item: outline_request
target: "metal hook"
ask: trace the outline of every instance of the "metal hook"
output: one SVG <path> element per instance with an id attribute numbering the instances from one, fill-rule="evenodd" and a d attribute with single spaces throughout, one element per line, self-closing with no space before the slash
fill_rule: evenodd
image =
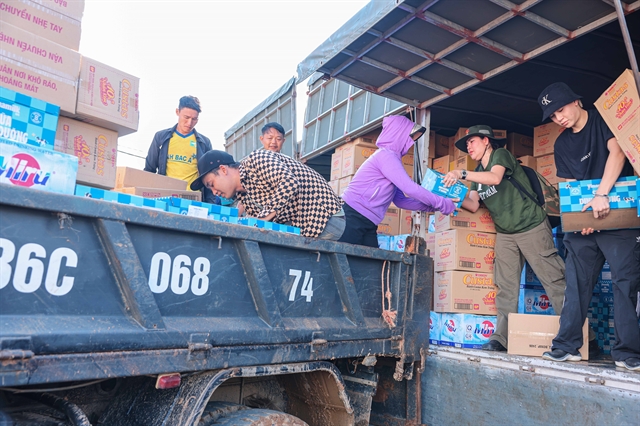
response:
<path id="1" fill-rule="evenodd" d="M 317 260 L 315 261 L 320 262 L 321 254 L 319 251 L 317 252 L 313 252 L 316 253 L 317 253 Z"/>
<path id="2" fill-rule="evenodd" d="M 218 240 L 218 249 L 221 249 L 222 247 L 222 238 L 220 237 L 214 237 L 212 238 L 217 238 Z"/>

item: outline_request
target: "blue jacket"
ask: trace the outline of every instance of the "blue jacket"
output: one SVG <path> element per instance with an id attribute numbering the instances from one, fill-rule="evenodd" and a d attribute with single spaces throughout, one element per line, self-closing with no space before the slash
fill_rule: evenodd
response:
<path id="1" fill-rule="evenodd" d="M 166 175 L 166 167 L 168 155 L 169 142 L 177 126 L 177 124 L 171 128 L 159 131 L 155 134 L 146 158 L 144 170 L 153 173 L 157 173 L 162 175 Z M 194 134 L 196 138 L 197 146 L 196 158 L 200 159 L 205 152 L 212 150 L 211 142 L 207 137 L 198 133 L 194 130 Z M 213 194 L 211 190 L 207 188 L 202 189 L 203 194 L 202 198 L 204 202 L 215 204 L 219 204 L 219 198 Z"/>

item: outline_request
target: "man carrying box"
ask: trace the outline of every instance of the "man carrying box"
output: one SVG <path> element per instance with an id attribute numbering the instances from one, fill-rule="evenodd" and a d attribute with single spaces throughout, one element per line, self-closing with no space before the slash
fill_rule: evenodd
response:
<path id="1" fill-rule="evenodd" d="M 178 123 L 171 128 L 159 131 L 155 135 L 147 155 L 144 170 L 148 172 L 160 174 L 185 181 L 187 185 L 192 183 L 198 176 L 197 160 L 206 152 L 212 149 L 210 139 L 196 132 L 195 127 L 198 121 L 201 110 L 198 98 L 191 96 L 183 96 L 179 101 L 179 105 L 175 112 L 178 117 Z M 212 204 L 219 204 L 219 199 L 207 188 L 203 188 L 203 201 Z"/>
<path id="2" fill-rule="evenodd" d="M 565 233 L 564 243 L 567 250 L 565 303 L 560 317 L 560 329 L 552 344 L 552 350 L 544 353 L 543 357 L 555 361 L 581 361 L 578 350 L 583 344 L 581 328 L 585 320 L 595 284 L 605 261 L 609 262 L 613 279 L 615 332 L 617 341 L 610 352 L 616 365 L 631 370 L 640 370 L 640 330 L 635 310 L 640 286 L 640 230 L 595 231 L 590 227 L 579 233 Z M 559 177 L 578 180 L 601 179 L 599 187 L 593 199 L 583 207 L 582 212 L 592 207 L 594 218 L 605 218 L 610 212 L 608 193 L 620 176 L 631 176 L 634 172 L 613 134 L 596 110 L 584 110 L 579 97 L 564 83 L 554 83 L 543 90 L 537 99 L 543 111 L 543 121 L 550 117 L 552 121 L 569 130 L 562 132 L 556 142 L 554 154 Z"/>
<path id="3" fill-rule="evenodd" d="M 256 150 L 237 163 L 229 153 L 212 149 L 198 160 L 199 175 L 190 186 L 192 190 L 198 190 L 204 187 L 211 189 L 215 195 L 227 198 L 233 198 L 240 194 L 239 201 L 243 204 L 248 215 L 257 218 L 282 224 L 290 224 L 301 229 L 301 235 L 336 241 L 342 236 L 346 225 L 341 201 L 323 177 L 311 168 L 285 155 L 268 150 Z"/>

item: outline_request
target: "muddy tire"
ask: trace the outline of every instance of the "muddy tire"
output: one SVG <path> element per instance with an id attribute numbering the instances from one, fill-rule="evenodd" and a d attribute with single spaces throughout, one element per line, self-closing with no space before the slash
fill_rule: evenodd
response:
<path id="1" fill-rule="evenodd" d="M 218 422 L 213 424 L 217 426 L 309 426 L 307 423 L 296 417 L 278 411 L 263 409 L 251 409 L 247 410 L 238 411 L 223 418 L 220 418 Z"/>
<path id="2" fill-rule="evenodd" d="M 198 424 L 198 426 L 204 426 L 217 425 L 219 420 L 227 416 L 242 410 L 249 410 L 250 408 L 246 406 L 229 402 L 213 401 L 207 404 Z"/>

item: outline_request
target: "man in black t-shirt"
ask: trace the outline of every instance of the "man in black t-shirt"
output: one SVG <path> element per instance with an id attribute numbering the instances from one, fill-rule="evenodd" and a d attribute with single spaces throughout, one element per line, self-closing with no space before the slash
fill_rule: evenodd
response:
<path id="1" fill-rule="evenodd" d="M 552 350 L 543 354 L 544 358 L 557 361 L 580 361 L 581 357 L 578 350 L 583 344 L 581 330 L 585 320 L 594 287 L 605 260 L 609 262 L 612 274 L 614 299 L 614 317 L 616 341 L 611 350 L 611 355 L 617 366 L 640 371 L 640 329 L 635 309 L 640 288 L 640 230 L 634 229 L 595 232 L 589 227 L 580 233 L 565 233 L 564 242 L 567 251 L 565 300 L 560 319 L 560 329 L 552 344 Z M 595 218 L 605 218 L 610 212 L 608 194 L 618 177 L 633 175 L 633 170 L 611 131 L 597 111 L 583 109 L 580 99 L 565 83 L 554 83 L 543 90 L 537 99 L 543 111 L 543 121 L 548 118 L 566 129 L 557 139 L 555 145 L 555 158 L 558 177 L 581 180 L 602 179 L 593 199 L 583 207 L 583 212 L 591 207 Z"/>

